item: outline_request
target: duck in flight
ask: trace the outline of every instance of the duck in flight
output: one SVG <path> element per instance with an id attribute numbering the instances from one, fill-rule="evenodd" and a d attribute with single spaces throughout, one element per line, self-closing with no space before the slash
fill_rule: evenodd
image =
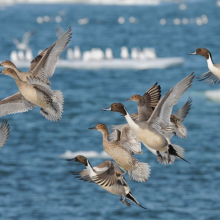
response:
<path id="1" fill-rule="evenodd" d="M 220 82 L 220 63 L 215 64 L 212 59 L 212 56 L 210 51 L 209 51 L 205 48 L 197 48 L 195 52 L 191 53 L 188 54 L 191 55 L 200 55 L 205 57 L 207 61 L 209 71 L 204 73 L 200 75 L 199 80 L 200 81 L 207 80 L 203 83 L 214 84 L 219 84 Z"/>
<path id="2" fill-rule="evenodd" d="M 142 208 L 146 209 L 145 207 L 141 206 L 137 200 L 134 197 L 125 179 L 117 165 L 112 161 L 105 161 L 98 165 L 94 167 L 92 167 L 92 166 L 87 158 L 81 155 L 79 155 L 72 159 L 66 159 L 69 161 L 73 160 L 80 163 L 84 164 L 87 168 L 83 170 L 78 172 L 70 172 L 75 175 L 82 180 L 92 183 L 95 183 L 105 190 L 112 194 L 119 195 L 120 197 L 120 201 L 124 204 L 128 206 L 131 206 L 131 204 L 125 200 L 128 199 L 134 203 Z"/>
<path id="3" fill-rule="evenodd" d="M 171 144 L 170 139 L 174 130 L 173 124 L 171 123 L 170 119 L 173 106 L 177 104 L 178 101 L 183 94 L 191 85 L 195 76 L 192 73 L 178 83 L 164 95 L 162 99 L 160 100 L 148 121 L 134 121 L 131 117 L 126 109 L 123 104 L 119 103 L 114 103 L 108 108 L 101 110 L 108 111 L 113 111 L 121 113 L 124 116 L 133 132 L 142 143 L 150 150 L 152 149 L 154 151 L 156 150 L 158 157 L 162 158 L 163 156 L 160 152 L 168 154 L 168 164 L 172 163 L 172 156 L 186 161 L 184 158 L 184 149 L 177 145 Z"/>

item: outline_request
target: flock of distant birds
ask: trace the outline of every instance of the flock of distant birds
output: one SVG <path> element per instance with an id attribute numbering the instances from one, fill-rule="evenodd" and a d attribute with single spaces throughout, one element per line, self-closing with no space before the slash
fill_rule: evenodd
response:
<path id="1" fill-rule="evenodd" d="M 177 104 L 180 98 L 191 85 L 195 76 L 191 73 L 172 88 L 161 98 L 161 87 L 156 83 L 147 90 L 142 96 L 135 94 L 127 100 L 138 102 L 138 113 L 130 114 L 122 103 L 112 103 L 109 108 L 101 109 L 105 111 L 112 111 L 120 113 L 125 117 L 127 124 L 117 125 L 112 126 L 113 132 L 109 135 L 107 125 L 100 123 L 89 129 L 101 132 L 103 137 L 103 145 L 105 152 L 116 162 L 110 161 L 105 161 L 93 168 L 86 156 L 78 155 L 72 160 L 85 164 L 86 168 L 80 172 L 71 172 L 82 180 L 95 183 L 107 191 L 120 196 L 120 201 L 129 207 L 131 205 L 126 199 L 130 200 L 144 209 L 134 197 L 124 176 L 128 172 L 130 178 L 140 182 L 146 182 L 150 174 L 150 167 L 147 163 L 138 161 L 133 154 L 142 154 L 141 146 L 141 142 L 145 145 L 147 149 L 155 155 L 160 163 L 165 164 L 172 164 L 177 159 L 181 159 L 188 162 L 184 157 L 184 149 L 170 142 L 173 135 L 177 135 L 181 138 L 186 138 L 187 134 L 187 130 L 183 123 L 191 107 L 192 101 L 191 97 L 176 113 L 172 114 L 172 107 Z M 64 100 L 61 91 L 51 89 L 49 78 L 53 75 L 56 67 L 56 63 L 60 55 L 64 50 L 69 42 L 71 37 L 71 27 L 66 32 L 59 37 L 57 41 L 43 51 L 35 58 L 31 62 L 29 72 L 21 72 L 11 61 L 7 60 L 3 61 L 0 66 L 5 68 L 0 73 L 12 77 L 18 86 L 19 92 L 0 101 L 0 117 L 10 114 L 28 111 L 39 105 L 40 109 L 40 113 L 47 119 L 53 121 L 61 120 Z M 207 60 L 209 71 L 203 74 L 198 79 L 202 81 L 205 80 L 205 83 L 213 84 L 220 83 L 220 64 L 214 64 L 212 58 L 211 54 L 206 48 L 199 48 L 190 55 L 203 55 Z M 3 120 L 0 130 L 0 147 L 4 146 L 9 134 L 9 126 L 7 121 Z"/>
<path id="2" fill-rule="evenodd" d="M 106 59 L 109 60 L 114 59 L 114 56 L 111 48 L 106 48 L 104 53 L 100 48 L 93 48 L 89 50 L 82 52 L 81 51 L 79 47 L 80 46 L 75 46 L 74 49 L 70 48 L 67 48 L 66 59 L 69 60 L 81 60 L 85 61 L 96 60 L 102 60 Z M 29 31 L 24 34 L 21 41 L 16 38 L 13 39 L 13 41 L 16 45 L 16 47 L 18 51 L 14 50 L 11 52 L 10 56 L 10 60 L 14 62 L 19 61 L 30 61 L 34 58 L 33 57 L 32 51 L 29 46 L 29 42 L 31 37 L 34 33 L 34 31 Z M 131 50 L 131 54 L 129 54 L 129 51 L 127 47 L 123 46 L 120 53 L 121 59 L 128 59 L 130 58 L 134 60 L 146 60 L 153 59 L 157 58 L 157 56 L 154 48 L 143 48 L 143 50 L 139 49 L 141 48 L 133 47 Z M 61 27 L 57 28 L 57 35 L 58 37 L 62 36 L 63 32 Z M 41 49 L 38 53 L 40 54 L 42 52 Z"/>

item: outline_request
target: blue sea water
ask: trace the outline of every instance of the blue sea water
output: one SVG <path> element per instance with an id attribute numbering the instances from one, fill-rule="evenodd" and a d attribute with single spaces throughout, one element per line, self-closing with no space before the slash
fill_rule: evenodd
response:
<path id="1" fill-rule="evenodd" d="M 57 123 L 46 120 L 39 112 L 39 108 L 28 112 L 5 116 L 11 126 L 10 135 L 5 145 L 0 151 L 0 219 L 7 220 L 67 220 L 72 219 L 76 220 L 105 219 L 113 220 L 120 219 L 155 219 L 162 220 L 173 219 L 184 220 L 188 219 L 209 220 L 218 220 L 220 215 L 220 138 L 219 134 L 220 118 L 220 103 L 211 102 L 205 97 L 204 92 L 211 89 L 220 89 L 219 85 L 210 85 L 204 84 L 196 79 L 174 108 L 174 111 L 181 107 L 187 100 L 189 96 L 193 99 L 192 109 L 184 122 L 188 130 L 188 139 L 173 138 L 172 142 L 183 147 L 186 152 L 185 157 L 191 164 L 178 160 L 171 166 L 165 166 L 158 163 L 155 156 L 142 145 L 143 155 L 136 156 L 140 161 L 149 163 L 151 167 L 151 174 L 147 183 L 132 182 L 126 177 L 134 196 L 147 211 L 133 204 L 128 208 L 119 201 L 119 196 L 110 194 L 94 184 L 81 181 L 68 172 L 84 169 L 83 165 L 62 159 L 58 156 L 67 150 L 76 151 L 82 150 L 87 151 L 94 150 L 99 152 L 103 150 L 101 133 L 87 129 L 103 122 L 107 125 L 125 123 L 125 119 L 117 113 L 100 111 L 114 102 L 123 102 L 130 113 L 136 112 L 136 103 L 123 101 L 134 94 L 142 94 L 157 81 L 161 86 L 163 95 L 178 82 L 189 74 L 194 71 L 197 76 L 209 70 L 204 57 L 198 56 L 188 56 L 188 52 L 193 52 L 199 47 L 205 47 L 212 52 L 213 60 L 217 63 L 220 59 L 220 9 L 214 0 L 204 1 L 185 1 L 187 10 L 179 10 L 179 4 L 171 3 L 164 3 L 156 7 L 146 6 L 128 6 L 66 5 L 14 5 L 9 7 L 1 8 L 0 17 L 0 60 L 10 59 L 10 51 L 15 49 L 12 39 L 16 37 L 21 38 L 26 31 L 35 30 L 35 35 L 31 38 L 30 44 L 35 56 L 38 51 L 51 45 L 56 39 L 55 30 L 58 25 L 53 21 L 41 24 L 36 23 L 37 17 L 48 15 L 54 18 L 63 10 L 61 26 L 65 30 L 72 26 L 73 32 L 70 47 L 77 45 L 84 51 L 96 47 L 103 49 L 111 47 L 116 58 L 120 56 L 120 47 L 127 46 L 129 50 L 133 47 L 154 47 L 159 57 L 184 57 L 185 61 L 182 66 L 160 70 L 76 70 L 57 68 L 54 75 L 51 79 L 53 90 L 62 90 L 65 100 L 63 118 Z M 14 80 L 8 76 L 0 75 L 0 99 L 10 96 L 18 91 Z M 208 16 L 208 24 L 199 26 L 194 22 L 184 25 L 173 25 L 173 19 L 180 18 L 194 19 L 204 14 Z M 89 23 L 85 25 L 79 25 L 77 20 L 85 17 L 89 18 Z M 139 23 L 132 24 L 127 21 L 130 16 L 137 18 Z M 98 159 L 90 159 L 91 164 L 95 166 L 104 160 Z M 125 24 L 119 24 L 117 20 L 122 15 L 125 19 Z M 161 18 L 166 18 L 167 24 L 163 26 L 159 22 Z"/>

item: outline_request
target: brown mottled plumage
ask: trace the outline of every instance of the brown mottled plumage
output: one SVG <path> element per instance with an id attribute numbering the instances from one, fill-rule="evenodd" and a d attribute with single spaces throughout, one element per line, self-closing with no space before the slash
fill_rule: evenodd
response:
<path id="1" fill-rule="evenodd" d="M 108 155 L 114 159 L 121 169 L 125 171 L 124 175 L 128 170 L 129 172 L 130 178 L 133 179 L 133 178 L 138 181 L 147 181 L 150 172 L 149 165 L 146 163 L 142 163 L 132 156 L 132 152 L 120 143 L 121 142 L 117 140 L 115 141 L 109 141 L 108 138 L 108 128 L 103 124 L 98 124 L 93 128 L 89 128 L 92 129 L 97 130 L 101 132 L 103 136 L 103 146 L 105 151 Z"/>
<path id="2" fill-rule="evenodd" d="M 28 78 L 28 82 L 22 81 L 14 70 L 9 68 L 7 68 L 0 72 L 13 78 L 18 86 L 19 92 L 7 98 L 0 101 L 0 117 L 9 114 L 20 112 L 24 112 L 29 110 L 37 106 L 41 107 L 40 113 L 45 116 L 48 120 L 56 121 L 60 119 L 62 115 L 63 101 L 62 93 L 59 91 L 52 91 L 48 85 L 42 82 L 38 78 L 32 77 Z"/>

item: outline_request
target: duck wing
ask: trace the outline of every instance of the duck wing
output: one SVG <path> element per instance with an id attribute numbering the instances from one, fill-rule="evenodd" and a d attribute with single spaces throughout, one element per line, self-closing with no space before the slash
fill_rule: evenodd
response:
<path id="1" fill-rule="evenodd" d="M 159 84 L 158 86 L 156 82 L 152 87 L 147 90 L 143 96 L 145 100 L 145 102 L 147 106 L 154 107 L 154 109 L 157 105 L 161 97 L 161 88 Z"/>
<path id="2" fill-rule="evenodd" d="M 130 127 L 127 123 L 126 125 L 122 127 L 121 131 L 120 144 L 123 146 L 133 154 L 142 154 L 141 146 L 141 142 L 139 140 L 134 134 L 130 128 Z"/>
<path id="3" fill-rule="evenodd" d="M 70 171 L 73 175 L 77 175 L 75 176 L 81 180 L 89 182 L 94 182 L 90 177 L 87 169 L 83 169 L 85 170 L 74 172 L 76 171 Z"/>
<path id="4" fill-rule="evenodd" d="M 181 122 L 184 121 L 184 120 L 189 112 L 189 111 L 191 108 L 192 103 L 192 99 L 193 98 L 189 97 L 187 102 L 176 112 L 173 114 L 178 118 L 179 118 Z"/>
<path id="5" fill-rule="evenodd" d="M 48 49 L 47 47 L 45 50 L 44 50 L 34 58 L 31 62 L 31 63 L 30 67 L 29 72 L 33 72 L 33 71 L 40 61 L 45 54 Z"/>
<path id="6" fill-rule="evenodd" d="M 178 83 L 166 93 L 163 97 L 159 102 L 156 107 L 149 120 L 148 121 L 149 125 L 151 126 L 159 132 L 169 131 L 169 132 L 173 130 L 169 127 L 173 125 L 171 125 L 170 118 L 173 106 L 173 105 L 177 104 L 178 101 L 183 94 L 191 85 L 195 76 L 192 73 Z"/>
<path id="7" fill-rule="evenodd" d="M 9 133 L 10 128 L 8 122 L 7 124 L 7 120 L 3 120 L 0 128 L 0 148 L 3 147 L 3 146 L 6 142 L 10 132 Z"/>
<path id="8" fill-rule="evenodd" d="M 48 48 L 46 52 L 40 60 L 36 67 L 34 68 L 33 73 L 36 76 L 40 78 L 41 78 L 41 75 L 45 73 L 47 74 L 47 79 L 51 77 L 54 73 L 56 67 L 56 63 L 60 55 L 64 50 L 69 42 L 72 34 L 71 31 L 71 26 L 59 39 Z"/>
<path id="9" fill-rule="evenodd" d="M 203 83 L 206 83 L 211 84 L 212 82 L 213 85 L 217 83 L 218 85 L 220 82 L 220 78 L 210 71 L 207 72 L 202 74 L 198 77 L 196 77 L 200 80 L 199 81 L 207 80 Z M 220 69 L 220 64 L 213 64 L 217 66 L 218 65 L 219 65 L 218 69 L 219 67 Z"/>
<path id="10" fill-rule="evenodd" d="M 115 184 L 118 180 L 118 179 L 121 175 L 122 174 L 120 170 L 116 164 L 112 161 L 105 161 L 95 167 L 93 167 L 94 170 L 97 175 L 92 177 L 92 180 L 98 184 L 101 185 L 107 186 L 111 186 Z"/>
<path id="11" fill-rule="evenodd" d="M 20 92 L 17 93 L 0 101 L 0 117 L 4 116 L 8 114 L 12 114 L 20 112 L 25 112 L 34 108 L 35 106 L 35 105 L 27 100 L 22 96 Z"/>
<path id="12" fill-rule="evenodd" d="M 109 139 L 112 141 L 119 141 L 121 145 L 127 149 L 132 155 L 135 154 L 142 154 L 141 146 L 141 142 L 139 140 L 133 133 L 131 130 L 129 125 L 127 124 L 124 124 L 120 125 L 111 125 L 112 128 L 110 129 L 113 129 L 113 132 L 109 134 Z M 120 136 L 119 136 L 118 132 L 119 133 L 120 131 Z"/>

